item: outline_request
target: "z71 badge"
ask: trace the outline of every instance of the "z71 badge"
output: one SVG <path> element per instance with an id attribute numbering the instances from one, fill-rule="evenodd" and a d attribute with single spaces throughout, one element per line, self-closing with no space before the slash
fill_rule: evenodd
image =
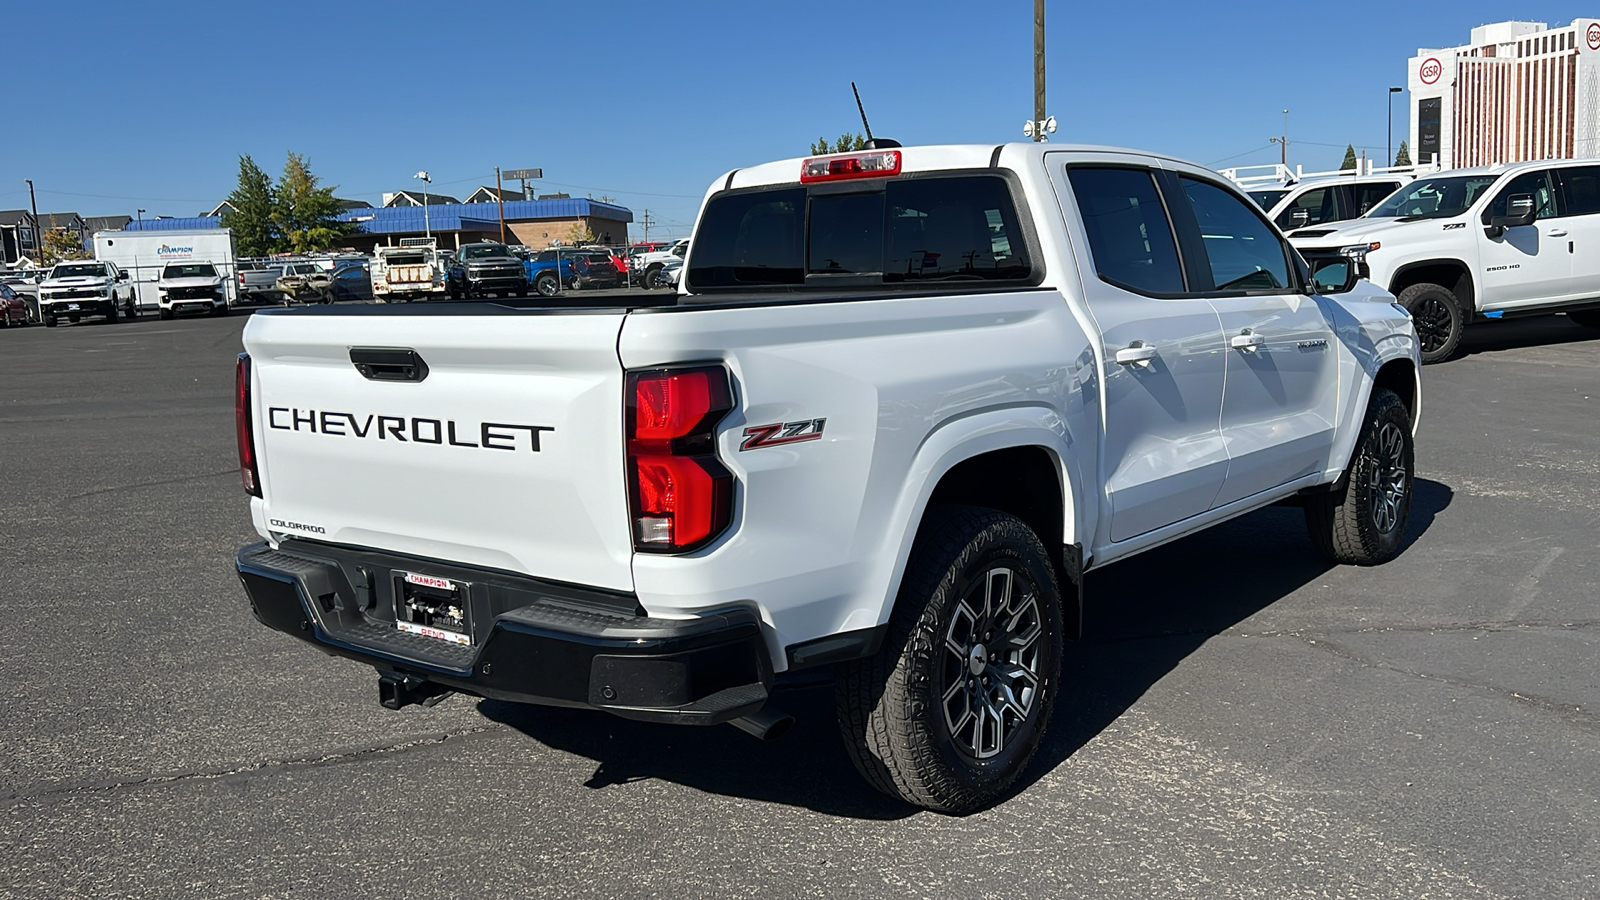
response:
<path id="1" fill-rule="evenodd" d="M 746 427 L 743 433 L 745 438 L 739 450 L 743 451 L 816 440 L 822 438 L 826 419 L 818 418 L 793 422 Z"/>

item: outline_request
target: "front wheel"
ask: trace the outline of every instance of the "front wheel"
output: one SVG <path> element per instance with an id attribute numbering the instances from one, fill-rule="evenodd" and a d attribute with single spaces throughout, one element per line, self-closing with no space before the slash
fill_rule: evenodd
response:
<path id="1" fill-rule="evenodd" d="M 659 289 L 667 286 L 661 267 L 652 267 L 646 272 L 644 280 L 644 287 L 647 289 Z"/>
<path id="2" fill-rule="evenodd" d="M 1600 328 L 1600 309 L 1591 309 L 1568 312 L 1567 317 L 1574 323 L 1587 328 Z"/>
<path id="3" fill-rule="evenodd" d="M 544 297 L 553 297 L 559 292 L 559 284 L 557 279 L 553 274 L 546 273 L 539 276 L 535 283 L 535 288 L 538 294 Z"/>
<path id="4" fill-rule="evenodd" d="M 1414 482 L 1414 446 L 1409 412 L 1400 397 L 1388 389 L 1376 389 L 1369 403 L 1368 411 L 1346 472 L 1334 489 L 1308 497 L 1304 509 L 1308 531 L 1319 553 L 1334 563 L 1375 566 L 1393 559 L 1400 551 L 1410 509 Z"/>
<path id="5" fill-rule="evenodd" d="M 1403 289 L 1396 299 L 1410 312 L 1421 346 L 1421 361 L 1426 364 L 1445 361 L 1455 354 L 1462 337 L 1464 318 L 1460 303 L 1453 292 L 1437 284 L 1419 283 Z"/>
<path id="6" fill-rule="evenodd" d="M 841 730 L 851 758 L 865 779 L 883 792 L 936 811 L 957 814 L 974 812 L 1000 799 L 1027 764 L 1040 742 L 1058 690 L 1063 633 L 1059 591 L 1047 551 L 1032 530 L 1013 516 L 989 508 L 931 507 L 916 539 L 882 649 L 875 656 L 842 665 L 836 680 L 836 700 Z"/>

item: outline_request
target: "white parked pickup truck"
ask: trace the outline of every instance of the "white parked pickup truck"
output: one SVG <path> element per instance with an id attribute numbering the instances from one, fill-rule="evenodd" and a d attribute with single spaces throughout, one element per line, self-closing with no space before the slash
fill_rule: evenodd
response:
<path id="1" fill-rule="evenodd" d="M 1466 324 L 1521 316 L 1563 312 L 1576 324 L 1600 329 L 1600 160 L 1550 160 L 1447 171 L 1409 183 L 1359 219 L 1323 228 L 1303 228 L 1290 234 L 1291 241 L 1313 264 L 1343 258 L 1360 261 L 1374 282 L 1394 293 L 1415 318 L 1424 363 L 1443 361 L 1456 353 Z"/>
<path id="2" fill-rule="evenodd" d="M 1014 144 L 879 149 L 740 168 L 717 179 L 705 198 L 679 292 L 609 307 L 541 308 L 536 301 L 268 310 L 251 318 L 237 370 L 241 472 L 260 542 L 242 548 L 235 562 L 259 621 L 378 670 L 380 701 L 395 709 L 455 691 L 517 701 L 587 707 L 648 721 L 731 724 L 770 737 L 789 721 L 767 703 L 776 674 L 825 665 L 836 669 L 842 734 L 860 771 L 875 787 L 932 809 L 964 813 L 1000 799 L 1033 753 L 1059 694 L 1063 643 L 1079 634 L 1083 573 L 1271 503 L 1303 505 L 1313 550 L 1341 563 L 1378 564 L 1400 552 L 1412 495 L 1414 429 L 1420 406 L 1417 341 L 1409 316 L 1339 258 L 1314 275 L 1249 199 L 1209 170 L 1158 155 L 1091 147 Z"/>

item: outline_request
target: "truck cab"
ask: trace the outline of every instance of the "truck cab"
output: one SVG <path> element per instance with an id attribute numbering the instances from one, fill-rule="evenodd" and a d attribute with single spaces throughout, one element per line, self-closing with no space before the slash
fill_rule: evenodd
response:
<path id="1" fill-rule="evenodd" d="M 1422 177 L 1402 188 L 1358 220 L 1292 232 L 1289 239 L 1309 262 L 1346 258 L 1359 262 L 1375 283 L 1394 293 L 1415 318 L 1424 363 L 1443 361 L 1456 353 L 1466 325 L 1518 316 L 1564 312 L 1576 324 L 1600 329 L 1600 162 L 1592 160 L 1549 160 L 1448 171 Z"/>

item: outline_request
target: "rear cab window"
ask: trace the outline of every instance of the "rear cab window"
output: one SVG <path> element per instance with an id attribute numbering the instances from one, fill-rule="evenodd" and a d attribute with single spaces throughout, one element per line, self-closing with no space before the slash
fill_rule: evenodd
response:
<path id="1" fill-rule="evenodd" d="M 1009 177 L 996 171 L 921 174 L 848 183 L 736 190 L 715 196 L 706 204 L 696 235 L 686 281 L 694 293 L 782 287 L 790 289 L 943 286 L 962 289 L 988 284 L 1037 284 L 1041 277 L 1019 211 L 1018 191 Z"/>

